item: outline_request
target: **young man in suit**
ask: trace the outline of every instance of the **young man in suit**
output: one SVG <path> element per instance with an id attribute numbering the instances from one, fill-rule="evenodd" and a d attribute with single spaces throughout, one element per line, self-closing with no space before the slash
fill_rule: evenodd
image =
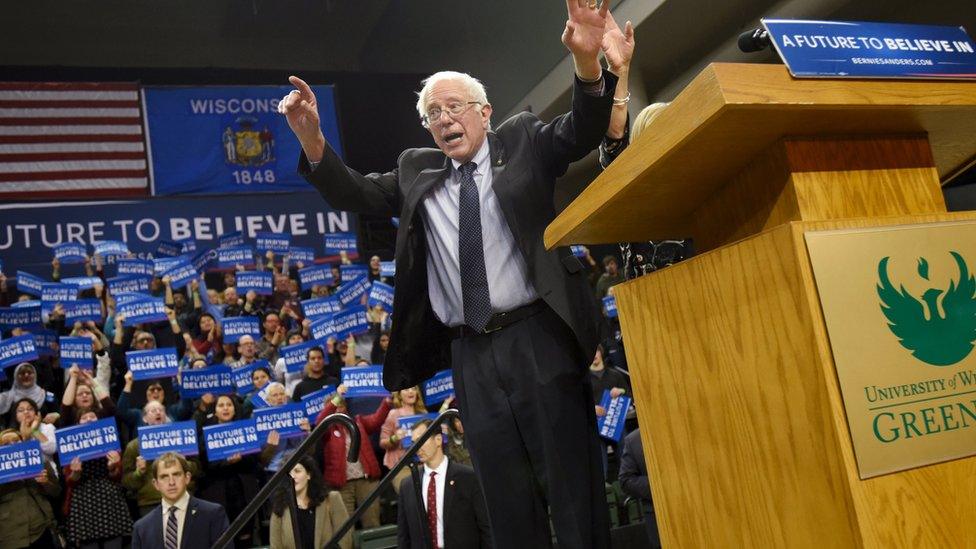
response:
<path id="1" fill-rule="evenodd" d="M 547 251 L 542 240 L 545 229 L 555 216 L 554 185 L 570 164 L 596 149 L 607 132 L 617 78 L 600 67 L 599 56 L 607 27 L 608 1 L 567 0 L 568 19 L 561 39 L 576 63 L 572 110 L 547 123 L 530 113 L 518 114 L 491 130 L 492 108 L 481 83 L 466 73 L 438 72 L 425 81 L 416 106 L 423 126 L 430 131 L 437 148 L 404 150 L 392 172 L 363 175 L 344 165 L 322 134 L 315 95 L 307 83 L 294 76 L 289 79 L 297 87 L 278 104 L 303 148 L 298 170 L 335 209 L 401 219 L 395 246 L 396 267 L 392 333 L 384 364 L 384 385 L 391 391 L 418 385 L 440 370 L 451 368 L 474 467 L 483 488 L 495 539 L 499 547 L 551 547 L 550 516 L 561 549 L 602 549 L 610 546 L 609 522 L 595 413 L 587 369 L 599 340 L 598 311 L 582 265 L 567 247 Z"/>
<path id="2" fill-rule="evenodd" d="M 152 466 L 153 484 L 162 496 L 161 505 L 135 523 L 132 536 L 132 549 L 209 549 L 229 526 L 227 515 L 221 505 L 190 496 L 187 490 L 191 475 L 185 457 L 173 452 L 167 452 L 154 461 Z"/>
<path id="3" fill-rule="evenodd" d="M 418 451 L 417 457 L 422 464 L 421 485 L 422 507 L 418 504 L 413 475 L 402 480 L 398 497 L 398 549 L 423 549 L 428 547 L 427 540 L 437 538 L 433 546 L 438 549 L 490 549 L 492 545 L 491 533 L 482 493 L 473 469 L 464 465 L 449 461 L 443 450 L 442 438 L 438 433 L 428 439 Z M 427 430 L 432 421 L 424 419 L 412 428 L 412 436 L 415 441 Z"/>

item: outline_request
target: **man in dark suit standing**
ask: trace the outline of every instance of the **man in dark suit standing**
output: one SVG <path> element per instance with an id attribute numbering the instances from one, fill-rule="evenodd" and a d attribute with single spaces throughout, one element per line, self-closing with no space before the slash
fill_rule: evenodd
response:
<path id="1" fill-rule="evenodd" d="M 609 519 L 592 396 L 586 368 L 597 347 L 599 315 L 581 263 L 565 248 L 546 251 L 542 233 L 555 216 L 554 185 L 570 164 L 595 149 L 607 131 L 616 77 L 601 68 L 598 57 L 606 28 L 608 3 L 567 0 L 568 18 L 562 40 L 574 58 L 576 73 L 571 111 L 546 124 L 531 113 L 520 113 L 491 131 L 492 108 L 480 82 L 464 73 L 440 72 L 425 80 L 416 106 L 422 123 L 430 132 L 438 149 L 410 149 L 400 154 L 395 171 L 363 175 L 345 166 L 323 137 L 312 88 L 296 76 L 289 79 L 297 88 L 278 104 L 303 147 L 299 170 L 333 208 L 401 219 L 396 241 L 396 268 L 392 331 L 384 366 L 384 383 L 391 391 L 413 386 L 450 367 L 475 470 L 483 486 L 495 542 L 500 547 L 551 547 L 550 515 L 561 549 L 609 547 Z"/>
<path id="2" fill-rule="evenodd" d="M 135 523 L 132 538 L 131 549 L 209 549 L 229 526 L 227 515 L 221 505 L 190 496 L 187 489 L 191 477 L 186 459 L 177 453 L 169 452 L 156 459 L 152 465 L 153 484 L 162 496 L 161 505 Z"/>
<path id="3" fill-rule="evenodd" d="M 440 549 L 492 549 L 492 540 L 483 495 L 473 469 L 462 464 L 451 462 L 444 453 L 442 435 L 435 434 L 418 450 L 417 457 L 424 466 L 420 469 L 422 506 L 418 505 L 414 476 L 406 477 L 401 483 L 398 498 L 398 549 L 427 549 L 427 540 L 437 540 L 433 547 Z M 423 434 L 432 422 L 424 419 L 411 429 L 414 441 Z"/>

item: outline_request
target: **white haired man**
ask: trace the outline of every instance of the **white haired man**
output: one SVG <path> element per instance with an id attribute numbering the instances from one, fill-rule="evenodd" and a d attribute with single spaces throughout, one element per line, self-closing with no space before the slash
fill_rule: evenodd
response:
<path id="1" fill-rule="evenodd" d="M 278 105 L 303 147 L 299 170 L 335 209 L 401 218 L 396 245 L 396 268 L 392 331 L 384 366 L 384 383 L 390 391 L 414 386 L 450 366 L 475 469 L 484 489 L 495 544 L 499 547 L 551 547 L 550 516 L 561 549 L 609 547 L 609 524 L 594 408 L 586 367 L 597 346 L 599 315 L 581 263 L 565 248 L 547 252 L 542 233 L 555 215 L 553 193 L 555 180 L 574 162 L 596 148 L 607 131 L 616 77 L 602 70 L 598 58 L 606 27 L 608 5 L 567 0 L 569 16 L 562 39 L 574 58 L 576 70 L 572 111 L 545 123 L 530 113 L 520 113 L 491 131 L 492 108 L 480 83 L 466 73 L 440 72 L 425 80 L 416 106 L 423 125 L 429 130 L 438 149 L 409 149 L 400 155 L 396 171 L 363 175 L 346 167 L 329 146 L 321 132 L 314 94 L 303 80 L 290 78 L 296 88 Z"/>

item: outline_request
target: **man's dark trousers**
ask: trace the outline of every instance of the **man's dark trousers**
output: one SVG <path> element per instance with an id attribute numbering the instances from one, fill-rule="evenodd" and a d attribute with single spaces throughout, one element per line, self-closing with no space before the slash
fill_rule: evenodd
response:
<path id="1" fill-rule="evenodd" d="M 609 519 L 594 408 L 586 363 L 571 331 L 550 308 L 544 307 L 543 311 L 492 333 L 467 336 L 454 340 L 451 348 L 454 384 L 473 464 L 483 485 L 496 548 L 551 547 L 548 507 L 560 549 L 584 549 L 609 547 Z"/>

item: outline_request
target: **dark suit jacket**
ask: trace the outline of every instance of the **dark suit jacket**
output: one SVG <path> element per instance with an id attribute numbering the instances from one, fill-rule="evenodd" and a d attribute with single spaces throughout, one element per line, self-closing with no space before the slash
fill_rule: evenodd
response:
<path id="1" fill-rule="evenodd" d="M 621 484 L 621 489 L 628 495 L 640 498 L 649 503 L 652 499 L 649 483 L 649 479 L 639 429 L 635 429 L 625 437 L 622 451 L 618 477 Z"/>
<path id="2" fill-rule="evenodd" d="M 604 70 L 604 95 L 595 98 L 583 92 L 578 79 L 574 89 L 572 111 L 555 118 L 551 123 L 544 123 L 531 113 L 519 113 L 488 134 L 492 173 L 492 187 L 527 267 L 530 282 L 540 296 L 574 332 L 585 361 L 594 355 L 599 338 L 599 314 L 582 265 L 566 247 L 547 252 L 543 243 L 543 231 L 556 215 L 553 198 L 555 179 L 564 174 L 569 164 L 595 149 L 607 131 L 616 77 Z M 427 278 L 427 248 L 421 202 L 426 192 L 447 177 L 453 165 L 439 149 L 408 149 L 400 155 L 395 171 L 363 175 L 346 167 L 328 145 L 323 158 L 313 172 L 303 152 L 298 170 L 321 194 L 333 208 L 367 214 L 401 218 L 395 246 L 396 262 L 395 289 L 391 338 L 384 365 L 384 384 L 390 391 L 415 386 L 450 365 L 449 331 L 437 318 L 429 304 Z"/>
<path id="3" fill-rule="evenodd" d="M 181 539 L 180 549 L 209 549 L 229 526 L 228 518 L 222 506 L 218 504 L 190 496 Z M 162 504 L 136 522 L 133 529 L 131 549 L 162 549 L 164 545 L 163 538 Z"/>
<path id="4" fill-rule="evenodd" d="M 472 549 L 481 548 L 488 549 L 492 547 L 492 540 L 485 502 L 478 481 L 472 468 L 449 460 L 446 476 L 443 507 L 444 517 L 444 549 Z M 398 498 L 398 549 L 423 549 L 427 547 L 425 540 L 429 538 L 428 534 L 426 509 L 418 504 L 414 487 L 414 479 L 412 475 L 401 482 Z"/>

